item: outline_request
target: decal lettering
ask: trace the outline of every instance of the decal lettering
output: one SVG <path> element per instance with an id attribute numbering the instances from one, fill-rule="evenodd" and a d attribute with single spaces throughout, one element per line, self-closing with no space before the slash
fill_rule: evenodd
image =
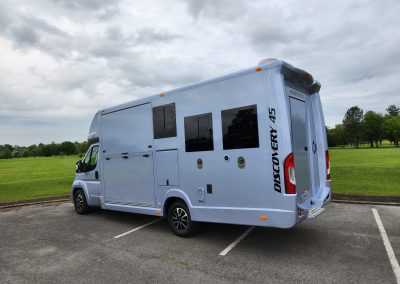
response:
<path id="1" fill-rule="evenodd" d="M 269 119 L 274 123 L 275 123 L 276 117 L 276 112 L 274 108 L 269 108 Z"/>
<path id="2" fill-rule="evenodd" d="M 279 150 L 277 129 L 276 129 L 272 126 L 270 126 L 270 143 L 272 152 L 271 156 L 272 168 L 273 172 L 274 190 L 280 193 L 281 193 L 281 183 L 280 164 L 279 155 L 278 150 Z M 269 118 L 274 125 L 276 121 L 276 110 L 273 108 L 269 108 Z"/>

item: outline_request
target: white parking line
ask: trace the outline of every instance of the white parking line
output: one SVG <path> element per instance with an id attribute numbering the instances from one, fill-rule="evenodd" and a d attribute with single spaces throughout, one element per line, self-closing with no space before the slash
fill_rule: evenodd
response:
<path id="1" fill-rule="evenodd" d="M 242 240 L 255 228 L 255 226 L 251 226 L 253 227 L 250 227 L 240 236 L 226 248 L 218 255 L 223 256 L 224 256 L 231 250 Z"/>
<path id="2" fill-rule="evenodd" d="M 376 209 L 372 207 L 372 211 L 379 229 L 387 254 L 389 259 L 397 281 L 397 284 L 400 284 L 400 267 L 393 250 L 382 222 L 378 213 Z"/>
<path id="3" fill-rule="evenodd" d="M 157 222 L 163 219 L 160 219 L 162 218 L 158 219 L 157 219 L 150 222 L 141 226 L 126 232 L 116 236 L 113 238 L 117 239 L 124 236 L 141 229 L 152 224 Z"/>

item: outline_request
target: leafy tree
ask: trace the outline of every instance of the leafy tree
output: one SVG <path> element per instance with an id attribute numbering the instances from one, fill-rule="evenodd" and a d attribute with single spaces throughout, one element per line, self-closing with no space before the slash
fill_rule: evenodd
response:
<path id="1" fill-rule="evenodd" d="M 85 142 L 82 142 L 80 146 L 79 153 L 86 153 L 87 149 L 88 151 L 89 145 L 87 141 L 83 141 Z"/>
<path id="2" fill-rule="evenodd" d="M 363 116 L 364 132 L 365 137 L 369 142 L 372 148 L 373 146 L 374 141 L 376 146 L 377 148 L 378 146 L 378 142 L 382 139 L 383 133 L 383 127 L 384 119 L 382 115 L 378 113 L 371 111 L 369 111 Z"/>
<path id="3" fill-rule="evenodd" d="M 12 145 L 8 144 L 4 144 L 3 147 L 5 150 L 9 150 L 11 153 L 14 149 L 14 147 Z"/>
<path id="4" fill-rule="evenodd" d="M 357 106 L 353 106 L 346 111 L 343 121 L 343 124 L 348 137 L 354 147 L 357 148 L 359 147 L 361 136 L 362 138 L 362 128 L 363 110 Z"/>
<path id="5" fill-rule="evenodd" d="M 68 141 L 65 141 L 64 143 L 63 141 L 59 147 L 60 153 L 62 152 L 63 154 L 68 155 L 72 155 L 77 153 L 76 150 L 75 146 L 72 142 Z"/>
<path id="6" fill-rule="evenodd" d="M 12 158 L 12 153 L 8 148 L 4 148 L 0 154 L 0 158 L 3 159 L 7 159 Z"/>
<path id="7" fill-rule="evenodd" d="M 338 124 L 333 128 L 327 129 L 327 133 L 328 145 L 329 147 L 342 146 L 347 144 L 346 135 L 344 127 L 342 124 Z"/>
<path id="8" fill-rule="evenodd" d="M 42 150 L 43 148 L 43 156 L 49 157 L 50 156 L 58 155 L 60 151 L 59 146 L 59 145 L 54 142 L 53 142 L 50 144 L 43 145 Z"/>
<path id="9" fill-rule="evenodd" d="M 398 147 L 399 147 L 400 133 L 400 116 L 393 116 L 385 121 L 384 126 L 386 133 L 388 133 L 393 139 L 394 144 Z"/>
<path id="10" fill-rule="evenodd" d="M 328 144 L 328 147 L 332 147 L 337 146 L 333 132 L 334 129 L 328 128 L 326 125 L 325 129 L 326 127 L 326 132 Z"/>
<path id="11" fill-rule="evenodd" d="M 399 116 L 400 114 L 400 108 L 395 105 L 389 105 L 387 109 L 386 107 L 387 115 L 392 117 L 393 116 Z"/>
<path id="12" fill-rule="evenodd" d="M 337 141 L 338 145 L 344 145 L 348 144 L 348 140 L 346 136 L 346 132 L 343 124 L 339 124 L 335 126 L 335 134 Z"/>

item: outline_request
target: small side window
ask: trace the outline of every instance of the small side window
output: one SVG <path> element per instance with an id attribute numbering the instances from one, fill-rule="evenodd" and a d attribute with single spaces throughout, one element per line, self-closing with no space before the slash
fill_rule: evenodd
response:
<path id="1" fill-rule="evenodd" d="M 185 134 L 185 142 L 186 152 L 206 151 L 210 151 L 214 150 L 213 141 L 212 113 L 209 113 L 204 114 L 186 117 L 184 118 Z"/>
<path id="2" fill-rule="evenodd" d="M 223 140 L 223 149 L 255 148 L 259 147 L 258 123 L 257 116 L 257 106 L 255 105 L 248 106 L 225 110 L 221 111 L 222 122 Z"/>
<path id="3" fill-rule="evenodd" d="M 175 103 L 171 103 L 173 104 L 169 104 L 156 107 L 153 108 L 153 119 L 154 139 L 171 137 L 175 137 L 177 135 L 176 128 L 176 118 Z"/>

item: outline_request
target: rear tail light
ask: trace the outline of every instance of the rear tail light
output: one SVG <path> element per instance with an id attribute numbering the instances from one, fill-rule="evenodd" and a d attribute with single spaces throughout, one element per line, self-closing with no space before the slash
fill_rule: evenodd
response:
<path id="1" fill-rule="evenodd" d="M 331 179 L 330 174 L 330 167 L 329 152 L 328 150 L 325 151 L 326 167 L 326 179 L 329 180 Z"/>
<path id="2" fill-rule="evenodd" d="M 288 194 L 296 194 L 296 186 L 295 169 L 295 165 L 294 160 L 293 153 L 292 153 L 288 155 L 289 156 L 285 159 L 284 166 L 285 188 L 285 193 Z"/>

